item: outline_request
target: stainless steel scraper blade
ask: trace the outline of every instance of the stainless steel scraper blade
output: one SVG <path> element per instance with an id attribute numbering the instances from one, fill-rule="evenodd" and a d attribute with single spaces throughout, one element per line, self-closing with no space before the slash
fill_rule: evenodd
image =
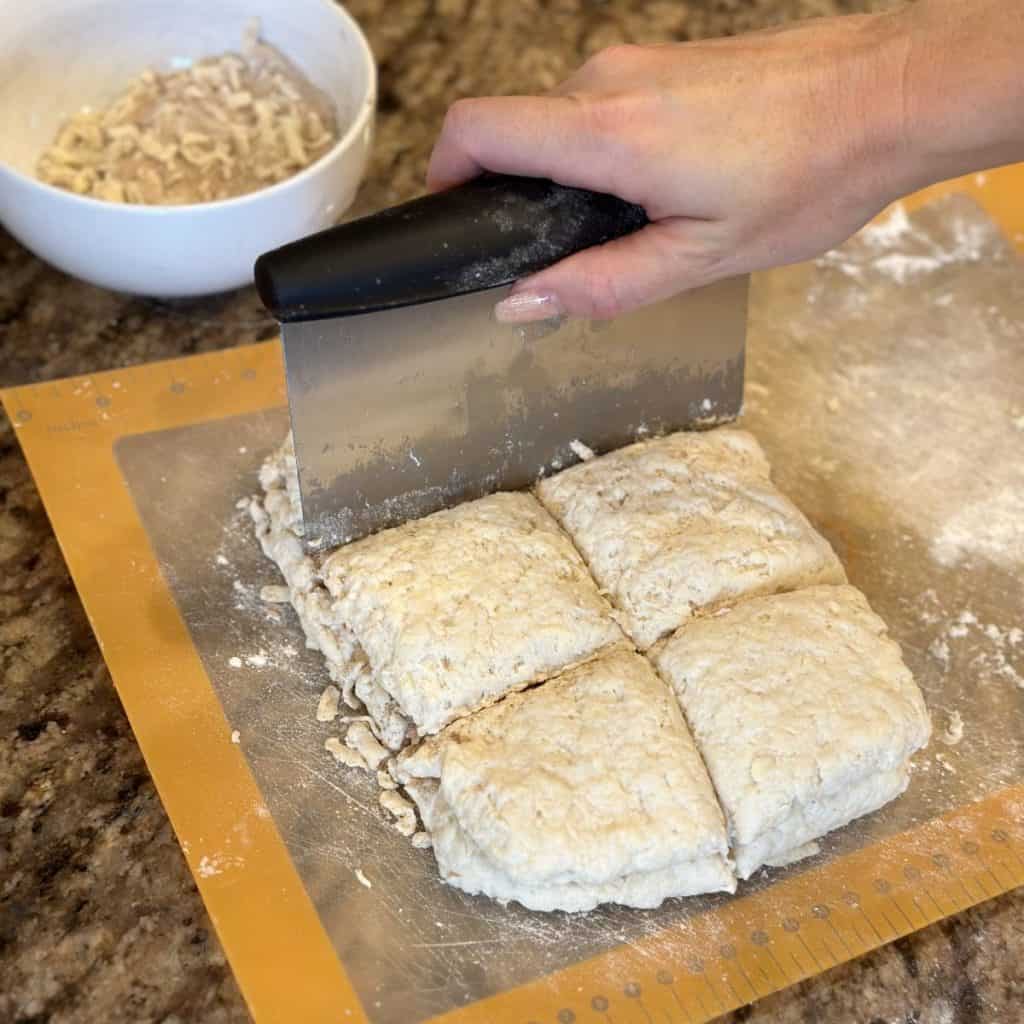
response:
<path id="1" fill-rule="evenodd" d="M 307 544 L 334 546 L 494 491 L 527 487 L 539 477 L 577 461 L 571 442 L 579 441 L 601 453 L 645 436 L 733 419 L 741 408 L 748 280 L 744 277 L 718 283 L 607 322 L 568 320 L 525 327 L 498 324 L 491 311 L 503 288 L 377 312 L 282 325 L 286 370 Z"/>

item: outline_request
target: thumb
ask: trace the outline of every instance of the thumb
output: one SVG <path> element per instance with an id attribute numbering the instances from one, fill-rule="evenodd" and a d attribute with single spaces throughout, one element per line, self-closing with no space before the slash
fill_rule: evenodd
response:
<path id="1" fill-rule="evenodd" d="M 712 222 L 681 218 L 670 218 L 649 224 L 635 233 L 580 252 L 516 283 L 509 295 L 495 306 L 495 317 L 505 323 L 527 322 L 563 315 L 594 319 L 607 319 L 737 272 L 729 268 L 709 245 L 708 230 Z"/>

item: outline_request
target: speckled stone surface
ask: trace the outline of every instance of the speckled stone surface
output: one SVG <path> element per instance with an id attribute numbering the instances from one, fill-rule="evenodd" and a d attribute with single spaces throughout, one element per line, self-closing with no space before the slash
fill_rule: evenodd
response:
<path id="1" fill-rule="evenodd" d="M 249 1019 L 110 681 L 9 425 L 0 412 L 0 1020 L 14 1022 L 239 1022 Z M 418 192 L 429 149 L 447 104 L 460 95 L 548 88 L 592 52 L 614 42 L 695 38 L 763 27 L 793 18 L 862 9 L 870 5 L 833 0 L 694 0 L 690 3 L 564 0 L 543 3 L 527 0 L 359 0 L 348 6 L 366 28 L 381 67 L 381 108 L 376 156 L 357 207 L 365 211 Z M 730 1016 L 731 1021 L 851 1024 L 1010 1024 L 1022 1019 L 1024 993 L 1024 894 L 1005 896 Z M 0 231 L 0 385 L 20 384 L 271 338 L 276 331 L 251 290 L 197 302 L 172 304 L 114 296 L 76 282 L 41 264 Z"/>

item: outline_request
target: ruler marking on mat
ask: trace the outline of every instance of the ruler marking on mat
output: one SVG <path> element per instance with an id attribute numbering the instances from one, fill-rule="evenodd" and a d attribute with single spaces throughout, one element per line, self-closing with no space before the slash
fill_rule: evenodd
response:
<path id="1" fill-rule="evenodd" d="M 852 958 L 856 955 L 847 943 L 845 939 L 837 929 L 830 917 L 826 919 L 829 927 L 838 940 L 849 957 Z"/>
<path id="2" fill-rule="evenodd" d="M 703 977 L 706 985 L 714 997 L 714 1001 L 719 1013 L 723 1013 L 727 1012 L 728 1008 L 721 998 L 717 990 L 711 980 L 710 976 L 704 973 Z"/>
<path id="3" fill-rule="evenodd" d="M 743 978 L 747 986 L 751 991 L 755 1000 L 762 997 L 762 993 L 757 989 L 742 963 L 737 955 L 736 963 L 738 971 Z"/>
<path id="4" fill-rule="evenodd" d="M 726 971 L 723 976 L 723 980 L 729 991 L 736 1005 L 743 1005 L 747 1000 L 741 997 L 729 977 Z"/>
<path id="5" fill-rule="evenodd" d="M 807 952 L 819 973 L 823 972 L 827 969 L 819 960 L 815 953 L 811 950 L 803 936 L 798 934 L 797 937 L 800 943 Z"/>
<path id="6" fill-rule="evenodd" d="M 1024 883 L 1022 844 L 1005 829 L 996 828 L 989 838 L 984 805 L 975 805 L 973 811 L 952 816 L 948 831 L 937 821 L 926 854 L 919 843 L 900 847 L 900 836 L 891 840 L 890 855 L 877 860 L 854 854 L 823 882 L 811 872 L 782 882 L 776 889 L 723 905 L 707 917 L 707 927 L 679 937 L 679 944 L 656 960 L 632 961 L 630 998 L 614 1007 L 591 1005 L 598 1015 L 578 1015 L 573 1019 L 625 1024 L 677 1021 L 681 1024 L 702 1024 L 734 1009 L 845 962 Z M 530 1003 L 522 1015 L 524 1020 L 570 1020 L 566 1003 L 545 1009 Z M 585 981 L 598 991 L 603 975 L 598 969 Z M 482 1014 L 468 1019 L 478 1024 L 497 1018 Z"/>
<path id="7" fill-rule="evenodd" d="M 907 929 L 911 932 L 917 930 L 921 926 L 914 923 L 907 914 L 894 895 L 889 898 L 889 904 L 896 910 L 906 923 Z M 902 926 L 896 925 L 895 930 L 903 932 Z"/>
<path id="8" fill-rule="evenodd" d="M 694 1019 L 685 1004 L 680 997 L 676 989 L 674 984 L 670 984 L 669 989 L 677 1006 L 678 1006 L 683 1013 L 687 1021 L 692 1023 Z"/>

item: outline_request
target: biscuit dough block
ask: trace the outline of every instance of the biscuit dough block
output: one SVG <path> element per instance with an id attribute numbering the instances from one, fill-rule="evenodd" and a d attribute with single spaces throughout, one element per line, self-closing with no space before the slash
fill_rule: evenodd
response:
<path id="1" fill-rule="evenodd" d="M 531 910 L 585 911 L 607 901 L 638 907 L 655 907 L 667 898 L 713 891 L 735 891 L 735 880 L 728 858 L 724 822 L 705 769 L 674 698 L 646 660 L 622 644 L 549 681 L 458 722 L 399 757 L 395 773 L 415 801 L 432 841 L 440 873 L 447 882 L 471 893 L 482 893 L 504 902 L 515 900 Z"/>
<path id="2" fill-rule="evenodd" d="M 607 601 L 601 596 L 574 546 L 531 494 L 499 493 L 390 529 L 338 549 L 325 562 L 320 573 L 331 598 L 331 623 L 368 667 L 354 688 L 373 718 L 398 712 L 420 736 L 436 733 L 448 723 L 586 659 L 599 650 L 623 639 Z"/>
<path id="3" fill-rule="evenodd" d="M 727 611 L 688 623 L 652 651 L 653 662 L 679 698 L 726 815 L 737 873 L 745 879 L 766 861 L 776 861 L 800 846 L 891 801 L 907 787 L 910 756 L 929 741 L 930 722 L 922 696 L 896 645 L 861 593 L 851 586 L 816 586 L 795 592 L 746 600 Z"/>
<path id="4" fill-rule="evenodd" d="M 795 589 L 817 583 L 846 583 L 844 570 L 827 542 L 816 532 L 800 511 L 770 483 L 768 461 L 752 435 L 735 429 L 718 429 L 705 432 L 686 432 L 642 442 L 576 466 L 540 482 L 535 490 L 541 501 L 570 534 L 601 587 L 610 595 L 624 629 L 643 651 L 700 610 L 743 597 Z"/>

